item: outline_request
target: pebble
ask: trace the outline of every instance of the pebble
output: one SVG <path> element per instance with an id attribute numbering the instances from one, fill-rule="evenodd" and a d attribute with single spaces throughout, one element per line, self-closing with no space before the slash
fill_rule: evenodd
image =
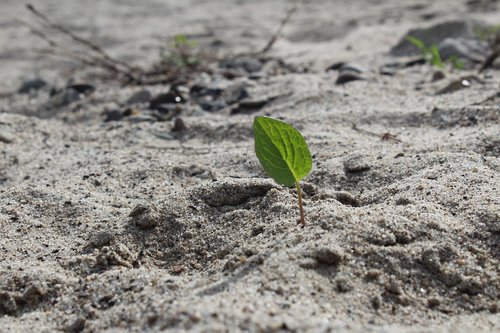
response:
<path id="1" fill-rule="evenodd" d="M 453 81 L 443 88 L 439 90 L 436 94 L 440 95 L 442 94 L 446 94 L 458 91 L 463 89 L 468 88 L 471 86 L 471 81 L 467 79 L 463 78 L 460 78 L 460 79 Z"/>
<path id="2" fill-rule="evenodd" d="M 251 57 L 239 57 L 237 58 L 227 59 L 223 61 L 220 65 L 221 68 L 238 69 L 244 69 L 247 73 L 260 72 L 263 67 L 263 63 L 259 59 Z"/>
<path id="3" fill-rule="evenodd" d="M 268 97 L 264 96 L 260 98 L 246 100 L 242 101 L 235 107 L 231 110 L 231 115 L 240 114 L 250 114 L 258 111 L 268 103 L 269 101 Z"/>
<path id="4" fill-rule="evenodd" d="M 172 129 L 170 130 L 173 132 L 182 132 L 187 130 L 188 129 L 184 122 L 182 118 L 178 117 L 177 116 L 174 120 L 174 125 Z"/>
<path id="5" fill-rule="evenodd" d="M 244 83 L 237 83 L 230 86 L 222 92 L 222 97 L 227 105 L 230 105 L 238 102 L 250 96 L 249 95 L 249 94 Z"/>
<path id="6" fill-rule="evenodd" d="M 482 41 L 475 39 L 453 38 L 445 38 L 438 46 L 441 58 L 445 61 L 451 57 L 457 57 L 468 60 L 472 62 L 479 63 L 484 61 L 484 55 L 487 54 L 489 49 L 487 41 Z"/>
<path id="7" fill-rule="evenodd" d="M 51 97 L 50 102 L 53 107 L 60 107 L 68 105 L 80 99 L 80 93 L 79 93 L 75 90 L 71 88 L 67 88 L 55 94 Z"/>
<path id="8" fill-rule="evenodd" d="M 348 71 L 360 74 L 364 72 L 364 69 L 354 64 L 350 63 L 345 63 L 341 65 L 339 69 L 340 72 L 344 71 Z"/>
<path id="9" fill-rule="evenodd" d="M 124 115 L 120 110 L 112 110 L 108 112 L 107 112 L 105 117 L 104 122 L 117 121 L 119 121 L 123 119 Z"/>
<path id="10" fill-rule="evenodd" d="M 432 82 L 435 82 L 441 80 L 445 78 L 445 73 L 443 71 L 439 70 L 438 70 L 434 72 L 432 76 Z"/>
<path id="11" fill-rule="evenodd" d="M 158 95 L 150 101 L 149 107 L 152 109 L 156 109 L 160 106 L 166 104 L 170 104 L 185 103 L 186 101 L 179 93 L 174 90 L 169 92 L 160 94 Z"/>
<path id="12" fill-rule="evenodd" d="M 127 118 L 128 121 L 133 123 L 148 122 L 156 122 L 157 120 L 157 118 L 151 115 L 147 114 L 140 114 L 136 115 L 132 115 L 128 117 Z"/>
<path id="13" fill-rule="evenodd" d="M 380 71 L 380 74 L 388 76 L 394 76 L 397 72 L 397 67 L 389 66 L 385 65 L 381 67 L 379 73 Z"/>
<path id="14" fill-rule="evenodd" d="M 81 83 L 83 84 L 73 84 L 68 86 L 67 89 L 71 89 L 75 91 L 79 94 L 89 95 L 90 94 L 95 91 L 96 87 L 90 84 Z"/>
<path id="15" fill-rule="evenodd" d="M 11 133 L 0 129 L 0 142 L 6 143 L 10 143 L 14 140 L 14 136 Z"/>
<path id="16" fill-rule="evenodd" d="M 46 81 L 42 79 L 38 78 L 30 80 L 27 80 L 23 82 L 18 90 L 18 93 L 23 94 L 28 94 L 32 92 L 32 91 L 36 91 L 48 85 Z"/>
<path id="17" fill-rule="evenodd" d="M 341 70 L 339 74 L 335 83 L 338 85 L 340 85 L 353 81 L 361 80 L 365 80 L 359 73 L 349 70 Z"/>
<path id="18" fill-rule="evenodd" d="M 152 95 L 149 90 L 143 89 L 133 94 L 126 102 L 126 104 L 136 104 L 147 103 L 151 101 L 152 99 Z"/>
<path id="19" fill-rule="evenodd" d="M 86 319 L 83 317 L 79 316 L 70 324 L 65 327 L 64 331 L 68 333 L 78 333 L 82 332 L 85 328 Z"/>

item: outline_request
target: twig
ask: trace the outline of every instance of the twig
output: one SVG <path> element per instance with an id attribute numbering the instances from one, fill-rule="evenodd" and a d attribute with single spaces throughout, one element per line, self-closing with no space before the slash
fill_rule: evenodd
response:
<path id="1" fill-rule="evenodd" d="M 479 74 L 487 68 L 491 66 L 496 59 L 497 58 L 500 56 L 500 45 L 498 45 L 493 51 L 486 59 L 483 63 L 480 69 L 479 70 Z"/>
<path id="2" fill-rule="evenodd" d="M 366 130 L 359 128 L 354 124 L 352 124 L 352 129 L 361 133 L 362 133 L 373 136 L 378 137 L 382 140 L 391 140 L 393 141 L 402 143 L 403 141 L 399 139 L 394 135 L 387 132 L 388 133 L 384 133 L 380 134 Z"/>
<path id="3" fill-rule="evenodd" d="M 280 25 L 276 31 L 271 37 L 266 45 L 259 53 L 267 53 L 272 47 L 281 35 L 283 30 L 286 25 L 290 20 L 297 8 L 296 6 L 295 6 L 288 10 L 286 15 L 284 19 L 282 20 Z"/>
<path id="4" fill-rule="evenodd" d="M 70 37 L 70 38 L 97 53 L 101 57 L 91 57 L 96 61 L 98 61 L 101 65 L 118 73 L 123 74 L 132 78 L 137 79 L 133 73 L 141 73 L 142 71 L 138 68 L 130 65 L 120 60 L 111 57 L 97 45 L 88 40 L 78 36 L 69 30 L 54 22 L 45 15 L 37 10 L 33 5 L 27 3 L 26 8 L 50 27 Z M 40 38 L 40 32 L 33 28 L 32 31 L 37 31 L 37 34 Z"/>
<path id="5" fill-rule="evenodd" d="M 46 42 L 51 48 L 52 53 L 59 54 L 72 58 L 86 65 L 102 67 L 113 72 L 125 74 L 120 69 L 113 65 L 106 62 L 102 62 L 101 59 L 84 53 L 79 54 L 69 50 L 61 46 L 54 40 L 49 37 L 29 24 L 23 21 L 18 20 L 21 24 L 27 27 L 33 34 Z"/>

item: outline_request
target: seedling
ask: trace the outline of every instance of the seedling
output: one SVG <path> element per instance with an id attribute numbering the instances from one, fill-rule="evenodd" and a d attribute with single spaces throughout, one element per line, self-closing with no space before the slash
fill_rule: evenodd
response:
<path id="1" fill-rule="evenodd" d="M 440 54 L 438 46 L 434 44 L 430 47 L 426 46 L 424 42 L 420 39 L 412 36 L 407 36 L 406 40 L 418 48 L 426 62 L 432 65 L 440 68 L 444 68 L 444 63 Z M 454 55 L 448 58 L 448 62 L 451 63 L 452 67 L 456 69 L 463 69 L 464 65 L 458 56 Z"/>
<path id="2" fill-rule="evenodd" d="M 427 62 L 435 66 L 440 68 L 444 67 L 439 51 L 438 47 L 434 44 L 430 47 L 426 46 L 424 42 L 420 39 L 412 36 L 406 36 L 406 40 L 418 48 L 426 61 Z"/>
<path id="3" fill-rule="evenodd" d="M 166 56 L 167 60 L 172 63 L 178 68 L 184 69 L 196 66 L 200 61 L 198 55 L 194 53 L 193 49 L 197 46 L 197 42 L 189 39 L 185 34 L 179 34 L 174 37 L 173 43 L 172 41 L 171 46 L 172 50 L 170 54 Z"/>
<path id="4" fill-rule="evenodd" d="M 255 148 L 256 154 L 264 170 L 279 184 L 287 186 L 296 186 L 301 224 L 305 226 L 305 216 L 302 201 L 302 194 L 300 184 L 300 180 L 309 174 L 312 167 L 312 158 L 308 147 L 302 135 L 292 126 L 284 122 L 268 117 L 259 116 L 255 118 L 253 126 L 255 141 Z"/>

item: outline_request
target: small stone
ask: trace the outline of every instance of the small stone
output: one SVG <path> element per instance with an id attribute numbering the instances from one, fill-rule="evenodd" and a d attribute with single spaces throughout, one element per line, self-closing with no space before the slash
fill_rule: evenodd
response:
<path id="1" fill-rule="evenodd" d="M 67 89 L 71 89 L 75 91 L 79 94 L 89 95 L 90 94 L 95 91 L 96 87 L 90 84 L 86 84 L 82 83 L 83 84 L 73 84 L 68 86 Z"/>
<path id="2" fill-rule="evenodd" d="M 364 69 L 354 64 L 350 63 L 344 63 L 339 69 L 340 72 L 347 71 L 360 74 L 364 72 Z"/>
<path id="3" fill-rule="evenodd" d="M 178 117 L 177 116 L 174 120 L 174 125 L 172 129 L 170 130 L 173 132 L 182 132 L 187 130 L 188 129 L 184 122 L 182 118 Z"/>
<path id="4" fill-rule="evenodd" d="M 439 53 L 443 60 L 446 60 L 452 57 L 457 57 L 464 60 L 467 60 L 473 63 L 479 63 L 484 61 L 484 54 L 488 54 L 488 43 L 485 41 L 481 41 L 475 38 L 471 39 L 459 38 L 445 38 L 439 45 Z"/>
<path id="5" fill-rule="evenodd" d="M 152 95 L 148 90 L 144 89 L 133 94 L 126 102 L 126 104 L 136 104 L 147 103 L 151 101 L 152 99 Z"/>
<path id="6" fill-rule="evenodd" d="M 80 99 L 80 93 L 79 93 L 75 90 L 71 88 L 67 88 L 55 94 L 51 97 L 50 102 L 51 103 L 53 107 L 60 107 L 68 105 Z"/>
<path id="7" fill-rule="evenodd" d="M 70 333 L 79 333 L 83 331 L 85 327 L 86 319 L 80 316 L 79 316 L 70 324 L 66 326 L 65 331 L 65 332 Z"/>
<path id="8" fill-rule="evenodd" d="M 107 112 L 105 117 L 104 122 L 116 121 L 120 121 L 124 116 L 123 112 L 122 112 L 119 110 L 112 110 L 108 112 Z"/>
<path id="9" fill-rule="evenodd" d="M 36 91 L 46 86 L 47 86 L 47 82 L 42 79 L 36 78 L 38 79 L 27 80 L 22 83 L 20 88 L 18 89 L 18 93 L 23 94 L 28 94 L 34 91 Z"/>
<path id="10" fill-rule="evenodd" d="M 441 302 L 440 298 L 434 297 L 432 297 L 427 300 L 427 306 L 430 308 L 434 308 L 440 305 L 441 303 Z"/>
<path id="11" fill-rule="evenodd" d="M 439 90 L 436 94 L 438 95 L 452 93 L 462 89 L 469 88 L 471 85 L 471 81 L 465 78 L 460 78 L 457 80 L 453 81 L 443 88 Z"/>
<path id="12" fill-rule="evenodd" d="M 382 301 L 381 297 L 377 295 L 371 298 L 370 302 L 373 308 L 376 310 L 380 309 L 381 305 L 382 305 Z"/>
<path id="13" fill-rule="evenodd" d="M 0 129 L 0 142 L 7 143 L 11 143 L 14 139 L 14 137 L 10 132 L 4 131 Z"/>
<path id="14" fill-rule="evenodd" d="M 382 66 L 380 69 L 380 74 L 388 76 L 394 76 L 397 72 L 398 68 L 396 67 L 386 66 Z"/>
<path id="15" fill-rule="evenodd" d="M 339 74 L 335 83 L 338 85 L 340 85 L 353 81 L 361 80 L 365 80 L 359 73 L 349 70 L 341 70 Z"/>
<path id="16" fill-rule="evenodd" d="M 156 109 L 160 106 L 164 104 L 173 104 L 184 103 L 186 102 L 184 98 L 177 91 L 173 90 L 169 91 L 169 92 L 157 95 L 157 96 L 150 101 L 150 106 L 149 104 L 150 109 Z"/>
<path id="17" fill-rule="evenodd" d="M 242 69 L 249 73 L 258 72 L 263 68 L 263 63 L 259 59 L 250 57 L 239 57 L 237 58 L 227 59 L 223 61 L 220 65 L 221 68 L 238 69 Z"/>
<path id="18" fill-rule="evenodd" d="M 238 102 L 243 99 L 248 97 L 249 95 L 244 83 L 238 83 L 228 87 L 222 94 L 222 98 L 223 98 L 227 105 L 230 105 Z"/>
<path id="19" fill-rule="evenodd" d="M 438 70 L 434 72 L 432 76 L 432 82 L 435 82 L 441 80 L 445 78 L 445 75 L 443 71 L 439 70 Z"/>
<path id="20" fill-rule="evenodd" d="M 127 119 L 128 121 L 133 123 L 148 122 L 156 122 L 157 120 L 157 118 L 149 114 L 145 113 L 144 114 L 134 115 L 127 117 Z"/>
<path id="21" fill-rule="evenodd" d="M 238 106 L 232 109 L 231 112 L 232 115 L 239 114 L 250 114 L 258 111 L 267 104 L 269 100 L 266 96 L 260 98 L 248 100 L 241 101 L 238 105 Z"/>
<path id="22" fill-rule="evenodd" d="M 346 173 L 358 173 L 370 170 L 371 166 L 362 156 L 358 154 L 354 154 L 347 157 L 344 162 L 344 169 Z"/>
<path id="23" fill-rule="evenodd" d="M 334 248 L 326 247 L 321 247 L 313 251 L 313 256 L 318 263 L 328 265 L 336 266 L 343 262 L 345 258 L 345 252 L 340 248 L 332 247 Z"/>

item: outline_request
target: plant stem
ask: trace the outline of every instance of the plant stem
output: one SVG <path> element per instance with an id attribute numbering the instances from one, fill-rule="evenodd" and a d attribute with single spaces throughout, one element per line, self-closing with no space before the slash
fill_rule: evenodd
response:
<path id="1" fill-rule="evenodd" d="M 305 216 L 302 201 L 302 195 L 301 188 L 299 182 L 296 182 L 296 187 L 297 191 L 299 208 L 300 212 L 300 217 L 302 226 L 305 226 Z"/>

